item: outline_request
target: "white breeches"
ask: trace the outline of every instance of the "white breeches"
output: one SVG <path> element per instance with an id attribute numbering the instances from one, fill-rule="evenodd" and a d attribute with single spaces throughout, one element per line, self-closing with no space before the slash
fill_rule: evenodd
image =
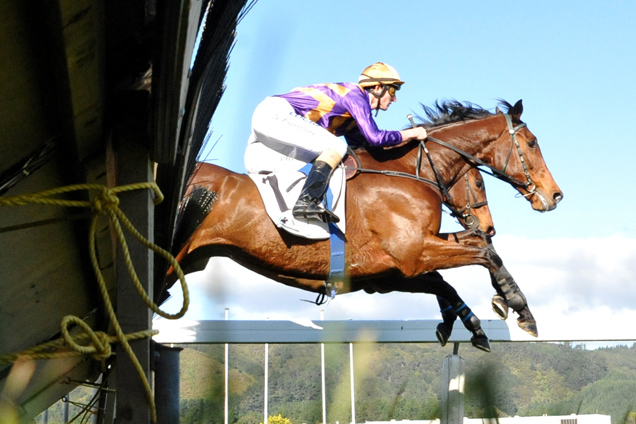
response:
<path id="1" fill-rule="evenodd" d="M 297 114 L 286 100 L 278 97 L 268 97 L 258 105 L 254 112 L 252 120 L 252 132 L 249 139 L 244 158 L 247 173 L 265 173 L 283 170 L 297 170 L 313 160 L 326 150 L 331 149 L 337 151 L 343 158 L 347 149 L 346 141 L 334 135 L 315 123 Z"/>

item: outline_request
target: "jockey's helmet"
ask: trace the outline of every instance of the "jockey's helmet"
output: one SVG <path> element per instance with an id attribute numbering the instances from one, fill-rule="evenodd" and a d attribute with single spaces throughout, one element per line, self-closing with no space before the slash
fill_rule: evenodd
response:
<path id="1" fill-rule="evenodd" d="M 404 84 L 395 68 L 383 62 L 377 62 L 364 69 L 358 79 L 358 84 L 363 87 L 372 87 L 379 84 L 384 85 L 396 85 L 400 86 Z"/>

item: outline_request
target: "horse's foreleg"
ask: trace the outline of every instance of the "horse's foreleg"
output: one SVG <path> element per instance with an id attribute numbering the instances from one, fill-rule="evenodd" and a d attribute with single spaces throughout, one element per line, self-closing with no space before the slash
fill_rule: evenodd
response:
<path id="1" fill-rule="evenodd" d="M 534 337 L 538 337 L 538 331 L 536 322 L 527 304 L 526 298 L 514 279 L 503 264 L 495 272 L 491 272 L 491 282 L 497 293 L 493 298 L 492 305 L 494 311 L 504 319 L 507 317 L 507 307 L 510 307 L 519 314 L 517 321 L 519 327 Z M 494 247 L 491 243 L 488 248 L 494 252 Z"/>
<path id="2" fill-rule="evenodd" d="M 487 244 L 491 243 L 491 237 L 487 234 L 482 231 L 478 228 L 451 233 L 439 233 L 438 236 L 440 238 L 447 241 L 456 243 L 467 246 L 483 246 Z"/>
<path id="3" fill-rule="evenodd" d="M 503 264 L 497 272 L 491 274 L 491 282 L 497 293 L 493 298 L 492 302 L 493 310 L 503 317 L 503 313 L 497 310 L 505 310 L 507 316 L 507 306 L 511 307 L 518 315 L 517 323 L 520 328 L 535 337 L 539 336 L 536 322 L 530 310 L 525 296 Z"/>
<path id="4" fill-rule="evenodd" d="M 423 239 L 421 249 L 420 256 L 413 260 L 405 257 L 401 267 L 405 275 L 412 276 L 437 270 L 460 267 L 470 265 L 480 265 L 486 267 L 489 271 L 494 272 L 498 270 L 502 265 L 502 261 L 495 251 L 488 248 L 488 241 L 487 237 L 479 237 L 470 238 L 470 244 L 459 243 L 454 240 L 450 241 L 436 236 L 431 236 Z"/>
<path id="5" fill-rule="evenodd" d="M 395 274 L 388 276 L 369 278 L 354 278 L 338 293 L 342 294 L 360 290 L 364 290 L 368 293 L 388 293 L 393 291 L 436 294 L 444 322 L 437 326 L 436 335 L 442 346 L 446 344 L 452 332 L 453 323 L 458 316 L 462 319 L 463 324 L 473 335 L 471 342 L 476 348 L 489 352 L 490 348 L 489 340 L 480 325 L 480 321 L 459 296 L 454 288 L 444 280 L 438 272 L 432 272 L 409 278 Z M 313 280 L 272 274 L 267 276 L 286 285 L 318 293 L 325 294 L 325 282 L 321 280 Z"/>
<path id="6" fill-rule="evenodd" d="M 536 322 L 527 304 L 526 297 L 501 261 L 501 265 L 495 270 L 490 269 L 491 282 L 493 287 L 497 293 L 493 298 L 491 303 L 494 312 L 503 319 L 507 319 L 509 307 L 519 314 L 517 321 L 520 328 L 527 332 L 535 337 L 538 337 Z M 477 230 L 467 230 L 455 233 L 442 233 L 438 236 L 444 240 L 457 243 L 466 246 L 481 246 L 485 241 L 487 250 L 492 251 L 493 257 L 500 258 L 496 252 L 489 236 Z"/>

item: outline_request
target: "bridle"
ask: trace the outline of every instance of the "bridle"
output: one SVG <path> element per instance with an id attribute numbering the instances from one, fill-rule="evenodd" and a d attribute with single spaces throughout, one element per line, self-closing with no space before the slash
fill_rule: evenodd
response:
<path id="1" fill-rule="evenodd" d="M 470 207 L 475 208 L 484 205 L 480 204 L 468 206 L 460 211 L 454 210 L 452 206 L 449 206 L 451 202 L 448 189 L 442 179 L 437 168 L 434 163 L 426 145 L 426 141 L 431 141 L 454 151 L 466 159 L 481 171 L 501 180 L 509 183 L 515 186 L 524 188 L 529 193 L 524 196 L 531 196 L 537 192 L 536 187 L 532 180 L 519 143 L 517 137 L 517 133 L 528 125 L 523 122 L 516 126 L 513 125 L 511 116 L 504 113 L 511 141 L 510 149 L 505 162 L 501 170 L 494 167 L 466 152 L 448 143 L 433 137 L 428 136 L 426 140 L 421 140 L 419 144 L 416 169 L 415 174 L 406 173 L 398 171 L 376 170 L 357 167 L 345 167 L 345 169 L 352 169 L 362 173 L 371 173 L 380 174 L 388 176 L 408 178 L 429 184 L 437 188 L 440 192 L 442 196 L 442 200 L 451 211 L 451 215 L 464 217 L 463 211 L 467 210 L 470 217 Z M 526 179 L 526 182 L 517 179 L 507 174 L 506 170 L 512 154 L 513 148 L 515 146 L 523 167 Z M 422 151 L 426 154 L 427 158 L 435 177 L 436 181 L 425 178 L 420 175 L 420 171 L 422 162 Z M 349 154 L 355 155 L 350 149 Z M 467 189 L 470 187 L 467 181 Z M 482 170 L 481 166 L 487 168 Z"/>
<path id="2" fill-rule="evenodd" d="M 476 200 L 477 198 L 476 194 L 470 184 L 467 171 L 464 177 L 466 192 L 466 206 L 460 209 L 456 209 L 451 205 L 450 200 L 445 204 L 450 211 L 450 215 L 460 220 L 463 220 L 468 230 L 469 229 L 473 229 L 478 227 L 480 223 L 479 218 L 471 213 L 471 209 L 476 209 L 483 206 L 485 206 L 489 203 L 486 201 L 471 203 L 471 199 Z"/>

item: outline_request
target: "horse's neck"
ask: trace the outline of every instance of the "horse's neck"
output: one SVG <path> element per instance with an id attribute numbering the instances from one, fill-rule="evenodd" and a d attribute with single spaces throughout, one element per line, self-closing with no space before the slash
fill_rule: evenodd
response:
<path id="1" fill-rule="evenodd" d="M 500 114 L 478 120 L 464 122 L 459 124 L 453 124 L 437 129 L 433 129 L 429 132 L 430 136 L 443 141 L 481 160 L 488 162 L 491 153 L 489 148 L 493 142 L 499 138 L 506 125 L 504 116 Z M 450 186 L 468 171 L 471 165 L 465 158 L 447 147 L 428 140 L 427 146 L 431 155 L 433 162 L 444 182 Z M 427 159 L 422 171 L 429 170 Z"/>
<path id="2" fill-rule="evenodd" d="M 429 131 L 429 135 L 454 146 L 479 159 L 488 161 L 489 147 L 493 141 L 499 138 L 506 125 L 504 116 L 499 114 L 490 117 L 447 125 L 441 128 L 434 128 Z M 362 168 L 383 171 L 396 171 L 413 175 L 418 174 L 427 179 L 437 181 L 425 153 L 420 152 L 418 140 L 399 147 L 387 149 L 371 148 L 357 152 Z M 464 157 L 446 147 L 429 140 L 426 145 L 430 153 L 435 167 L 439 173 L 445 185 L 450 186 L 456 182 L 459 177 L 464 175 L 471 166 Z M 417 171 L 418 157 L 420 157 L 421 169 Z"/>

